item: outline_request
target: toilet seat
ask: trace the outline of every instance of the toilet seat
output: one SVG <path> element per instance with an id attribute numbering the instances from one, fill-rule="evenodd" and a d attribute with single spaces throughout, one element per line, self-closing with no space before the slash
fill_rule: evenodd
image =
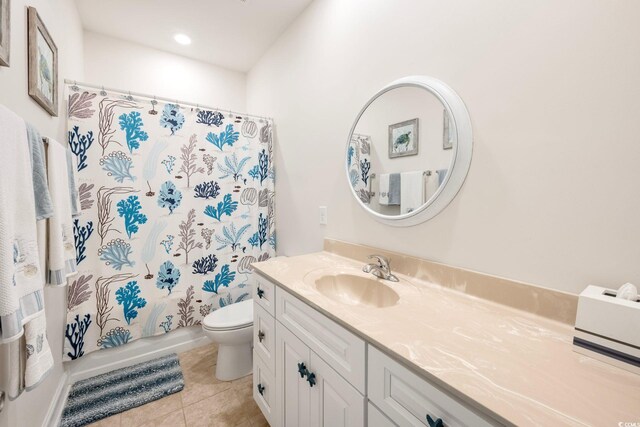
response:
<path id="1" fill-rule="evenodd" d="M 203 330 L 210 331 L 230 331 L 242 329 L 253 326 L 252 325 L 252 323 L 248 323 L 246 324 L 229 327 L 208 327 L 203 325 Z"/>
<path id="2" fill-rule="evenodd" d="M 203 320 L 202 325 L 203 329 L 210 331 L 228 331 L 246 328 L 251 326 L 253 322 L 253 300 L 246 300 L 241 302 L 229 305 L 214 311 L 207 315 Z"/>

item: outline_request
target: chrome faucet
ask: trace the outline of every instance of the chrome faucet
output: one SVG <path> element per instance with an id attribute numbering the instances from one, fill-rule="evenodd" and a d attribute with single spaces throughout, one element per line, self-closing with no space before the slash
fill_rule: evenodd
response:
<path id="1" fill-rule="evenodd" d="M 382 279 L 387 280 L 394 282 L 398 282 L 399 280 L 395 275 L 391 273 L 390 264 L 390 260 L 383 255 L 368 255 L 368 259 L 376 259 L 378 263 L 372 263 L 366 264 L 363 268 L 363 272 L 372 274 L 377 277 Z"/>

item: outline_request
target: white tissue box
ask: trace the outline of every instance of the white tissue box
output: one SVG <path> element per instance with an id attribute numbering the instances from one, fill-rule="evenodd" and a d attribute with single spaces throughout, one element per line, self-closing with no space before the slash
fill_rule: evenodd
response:
<path id="1" fill-rule="evenodd" d="M 616 291 L 596 286 L 588 286 L 579 296 L 573 344 L 575 351 L 636 373 L 640 374 L 640 301 L 634 301 L 616 298 Z"/>

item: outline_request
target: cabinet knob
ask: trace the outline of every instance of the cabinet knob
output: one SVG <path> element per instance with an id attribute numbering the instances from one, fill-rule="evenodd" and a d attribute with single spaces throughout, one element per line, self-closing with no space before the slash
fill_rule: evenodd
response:
<path id="1" fill-rule="evenodd" d="M 258 286 L 257 289 L 257 294 L 260 299 L 262 299 L 264 296 L 264 290 L 262 289 Z"/>
<path id="2" fill-rule="evenodd" d="M 430 415 L 427 415 L 426 418 L 429 425 L 429 427 L 445 427 L 441 418 L 438 418 L 434 420 Z"/>
<path id="3" fill-rule="evenodd" d="M 298 366 L 298 373 L 300 374 L 301 378 L 304 378 L 309 373 L 304 363 L 305 362 L 302 362 L 297 364 Z"/>
<path id="4" fill-rule="evenodd" d="M 257 389 L 260 395 L 264 395 L 264 392 L 265 388 L 260 382 L 257 386 Z"/>
<path id="5" fill-rule="evenodd" d="M 258 336 L 259 342 L 262 342 L 263 341 L 265 337 L 265 333 L 263 331 L 259 330 L 258 331 Z"/>
<path id="6" fill-rule="evenodd" d="M 315 374 L 311 372 L 308 372 L 307 376 L 307 380 L 308 382 L 310 387 L 312 387 L 317 383 Z"/>

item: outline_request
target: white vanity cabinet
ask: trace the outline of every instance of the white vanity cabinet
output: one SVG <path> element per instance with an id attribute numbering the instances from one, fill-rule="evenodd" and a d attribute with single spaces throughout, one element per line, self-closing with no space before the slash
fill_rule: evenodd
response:
<path id="1" fill-rule="evenodd" d="M 366 371 L 366 345 L 364 341 L 293 296 L 262 277 L 254 274 L 254 340 L 253 344 L 254 372 L 254 398 L 267 420 L 272 426 L 347 427 L 365 426 L 366 413 L 365 383 Z"/>
<path id="2" fill-rule="evenodd" d="M 471 409 L 441 391 L 376 348 L 368 346 L 368 399 L 398 426 L 427 426 L 435 424 L 435 420 L 442 419 L 445 427 L 461 427 L 465 426 L 486 427 L 493 424 Z M 429 423 L 428 416 L 434 421 Z"/>
<path id="3" fill-rule="evenodd" d="M 279 402 L 281 415 L 280 426 L 308 426 L 313 427 L 328 426 L 337 427 L 364 426 L 365 408 L 365 397 L 361 394 L 316 354 L 301 340 L 278 321 L 276 342 L 277 366 L 277 398 Z"/>
<path id="4" fill-rule="evenodd" d="M 431 417 L 431 425 L 444 427 L 497 425 L 441 391 L 356 335 L 283 289 L 256 274 L 254 285 L 254 398 L 271 427 L 355 427 L 368 425 L 374 427 L 430 425 L 427 415 Z M 261 299 L 256 290 L 258 285 L 263 290 Z"/>

